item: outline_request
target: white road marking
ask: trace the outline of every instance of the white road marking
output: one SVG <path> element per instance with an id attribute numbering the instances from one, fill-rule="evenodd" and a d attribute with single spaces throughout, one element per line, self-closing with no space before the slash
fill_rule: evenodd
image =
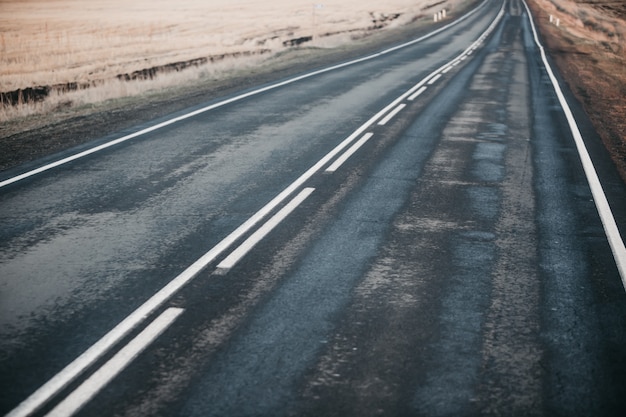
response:
<path id="1" fill-rule="evenodd" d="M 626 249 L 607 199 L 592 161 L 587 150 L 575 119 L 558 83 L 558 82 L 548 61 L 543 47 L 539 40 L 531 14 L 527 4 L 524 0 L 524 3 L 533 32 L 535 42 L 540 50 L 542 59 L 549 77 L 566 117 L 576 145 L 587 179 L 591 189 L 595 204 L 601 220 L 619 272 L 623 285 L 626 291 Z"/>
<path id="2" fill-rule="evenodd" d="M 428 79 L 454 61 L 460 59 L 457 57 L 434 71 L 371 118 L 325 156 L 250 218 L 140 306 L 87 350 L 38 389 L 4 417 L 24 417 L 30 415 L 39 409 L 117 344 L 127 335 L 210 264 L 218 256 L 237 240 L 252 229 L 256 224 L 323 167 L 381 117 L 403 100 L 425 84 Z M 228 103 L 328 71 L 371 59 L 423 40 L 469 17 L 485 5 L 486 1 L 475 9 L 458 20 L 418 39 L 371 56 L 308 74 L 227 100 Z M 220 106 L 227 103 L 224 101 L 134 134 L 135 137 Z M 28 177 L 51 168 L 32 171 L 30 175 L 15 177 L 0 183 L 1 187 Z M 490 33 L 503 15 L 503 7 L 485 33 Z"/>
<path id="3" fill-rule="evenodd" d="M 114 378 L 124 369 L 150 344 L 168 328 L 178 317 L 185 310 L 178 308 L 170 308 L 165 311 L 151 323 L 131 341 L 69 395 L 46 415 L 48 417 L 69 417 L 78 411 L 95 396 Z"/>
<path id="4" fill-rule="evenodd" d="M 377 124 L 382 126 L 385 125 L 394 117 L 404 108 L 406 107 L 406 104 L 401 104 L 397 106 L 397 107 Z"/>
<path id="5" fill-rule="evenodd" d="M 413 101 L 414 100 L 426 90 L 428 88 L 425 86 L 423 86 L 419 89 L 412 95 L 408 98 L 409 101 Z M 453 67 L 449 67 L 447 68 L 451 68 Z"/>
<path id="6" fill-rule="evenodd" d="M 326 172 L 334 172 L 355 152 L 373 136 L 373 133 L 367 133 L 358 141 L 353 145 L 340 157 L 331 165 L 326 169 Z"/>
<path id="7" fill-rule="evenodd" d="M 314 188 L 305 188 L 285 206 L 273 216 L 262 226 L 249 237 L 235 250 L 221 262 L 217 266 L 217 273 L 225 273 L 233 267 L 257 244 L 279 224 L 315 190 Z"/>
<path id="8" fill-rule="evenodd" d="M 430 85 L 434 84 L 440 77 L 441 79 L 442 74 L 440 73 L 429 80 L 427 84 Z"/>

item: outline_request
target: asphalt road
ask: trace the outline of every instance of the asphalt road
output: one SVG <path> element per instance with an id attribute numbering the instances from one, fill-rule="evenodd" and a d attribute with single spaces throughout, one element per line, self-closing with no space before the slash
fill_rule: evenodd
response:
<path id="1" fill-rule="evenodd" d="M 469 15 L 425 37 L 363 59 L 235 94 L 49 158 L 38 172 L 6 172 L 0 181 L 0 412 L 11 415 L 158 416 L 259 416 L 480 415 L 621 416 L 626 410 L 626 295 L 621 275 L 620 229 L 626 228 L 626 190 L 584 114 L 562 86 L 604 192 L 595 187 L 550 78 L 523 2 L 490 0 Z M 604 195 L 611 209 L 608 214 L 601 203 Z"/>

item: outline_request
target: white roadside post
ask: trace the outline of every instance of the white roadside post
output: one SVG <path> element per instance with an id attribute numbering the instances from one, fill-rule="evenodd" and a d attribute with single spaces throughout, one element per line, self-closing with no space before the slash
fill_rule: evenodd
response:
<path id="1" fill-rule="evenodd" d="M 316 11 L 317 9 L 321 9 L 325 6 L 322 4 L 313 4 L 312 15 L 313 13 L 313 29 L 312 42 L 313 44 L 318 36 L 317 33 L 317 26 Z"/>

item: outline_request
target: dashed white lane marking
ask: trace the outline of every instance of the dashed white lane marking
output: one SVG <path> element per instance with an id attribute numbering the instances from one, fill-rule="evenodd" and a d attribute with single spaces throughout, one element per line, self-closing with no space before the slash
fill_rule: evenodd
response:
<path id="1" fill-rule="evenodd" d="M 49 417 L 69 417 L 78 411 L 109 383 L 116 376 L 124 369 L 150 344 L 168 328 L 178 317 L 183 311 L 183 309 L 177 308 L 169 308 L 160 315 L 131 341 L 77 388 L 46 415 Z"/>
<path id="2" fill-rule="evenodd" d="M 413 101 L 414 100 L 426 90 L 427 88 L 426 86 L 422 86 L 413 94 L 408 98 L 409 101 Z M 450 66 L 449 68 L 451 68 Z"/>
<path id="3" fill-rule="evenodd" d="M 378 125 L 384 126 L 387 123 L 394 117 L 404 108 L 407 106 L 404 103 L 399 105 L 384 118 L 379 122 L 378 121 Z"/>
<path id="4" fill-rule="evenodd" d="M 534 39 L 540 51 L 543 62 L 556 94 L 563 109 L 571 131 L 589 184 L 591 189 L 595 204 L 601 220 L 619 272 L 623 285 L 626 291 L 626 247 L 621 236 L 606 196 L 577 124 L 569 106 L 563 94 L 558 82 L 548 61 L 543 47 L 539 40 L 531 13 L 525 1 L 524 3 L 534 36 Z"/>
<path id="5" fill-rule="evenodd" d="M 440 77 L 441 79 L 442 74 L 440 73 L 436 75 L 431 79 L 429 80 L 427 84 L 430 85 L 434 84 Z"/>
<path id="6" fill-rule="evenodd" d="M 217 266 L 217 273 L 223 274 L 233 267 L 257 244 L 279 224 L 313 192 L 315 188 L 305 188 L 285 206 L 273 216 L 262 226 L 249 237 Z"/>
<path id="7" fill-rule="evenodd" d="M 358 141 L 351 147 L 340 157 L 331 165 L 326 169 L 326 172 L 334 172 L 355 152 L 373 136 L 373 133 L 367 133 Z"/>

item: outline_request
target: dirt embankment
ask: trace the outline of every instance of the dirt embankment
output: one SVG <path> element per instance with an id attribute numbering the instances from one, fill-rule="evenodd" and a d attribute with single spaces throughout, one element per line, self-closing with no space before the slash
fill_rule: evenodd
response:
<path id="1" fill-rule="evenodd" d="M 612 157 L 624 181 L 626 182 L 626 2 L 611 0 L 528 0 L 529 4 L 549 53 L 556 63 L 560 72 L 577 98 L 582 104 Z"/>

